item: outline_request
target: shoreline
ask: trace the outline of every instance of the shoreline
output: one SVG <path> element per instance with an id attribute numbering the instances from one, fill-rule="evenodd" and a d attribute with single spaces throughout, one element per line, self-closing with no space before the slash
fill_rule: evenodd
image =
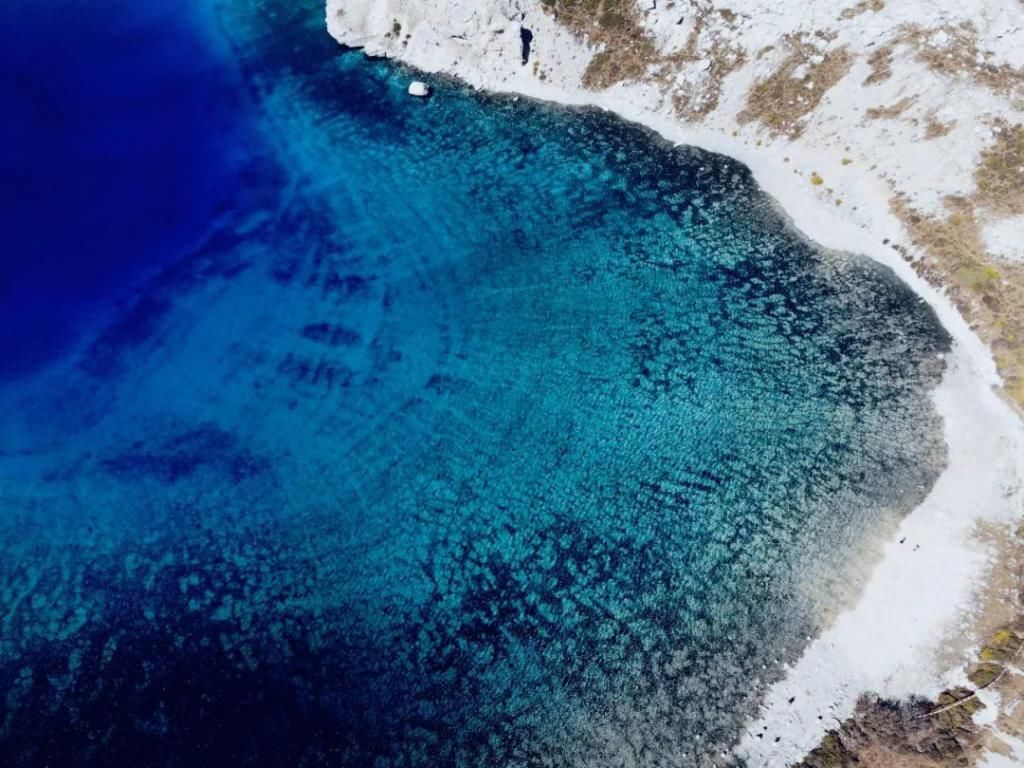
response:
<path id="1" fill-rule="evenodd" d="M 452 76 L 478 90 L 522 96 L 562 105 L 596 107 L 652 129 L 668 141 L 726 155 L 748 166 L 758 186 L 774 200 L 787 220 L 804 237 L 830 250 L 861 253 L 888 267 L 934 310 L 953 340 L 942 381 L 931 396 L 941 418 L 948 449 L 948 464 L 922 504 L 904 518 L 895 539 L 887 544 L 854 606 L 840 613 L 829 628 L 809 644 L 783 680 L 769 688 L 757 720 L 749 724 L 735 752 L 755 766 L 784 766 L 802 759 L 836 722 L 852 715 L 858 697 L 867 690 L 886 697 L 933 696 L 947 686 L 965 681 L 966 652 L 951 670 L 938 660 L 950 632 L 965 638 L 965 651 L 981 640 L 972 606 L 984 590 L 986 575 L 994 565 L 995 549 L 974 536 L 978 524 L 1008 525 L 1020 515 L 1020 480 L 1024 475 L 1024 426 L 1006 399 L 996 392 L 1001 382 L 992 353 L 969 326 L 946 293 L 927 282 L 889 243 L 913 245 L 906 229 L 889 208 L 887 191 L 868 174 L 854 169 L 845 172 L 869 192 L 858 197 L 857 223 L 807 183 L 793 184 L 794 168 L 824 167 L 825 150 L 775 140 L 751 146 L 748 130 L 731 137 L 723 131 L 683 124 L 627 98 L 619 90 L 597 92 L 539 82 L 524 75 L 503 81 L 465 67 L 430 66 L 431 61 L 397 58 L 422 72 Z M 338 42 L 351 48 L 365 47 L 371 37 L 339 39 L 328 15 L 328 25 Z"/>

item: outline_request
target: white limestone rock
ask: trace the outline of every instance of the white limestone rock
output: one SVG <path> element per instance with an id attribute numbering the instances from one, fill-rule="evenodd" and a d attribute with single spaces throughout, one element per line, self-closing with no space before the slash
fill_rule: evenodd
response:
<path id="1" fill-rule="evenodd" d="M 409 95 L 420 98 L 428 98 L 431 94 L 431 90 L 430 86 L 423 82 L 418 80 L 410 83 L 408 90 Z"/>

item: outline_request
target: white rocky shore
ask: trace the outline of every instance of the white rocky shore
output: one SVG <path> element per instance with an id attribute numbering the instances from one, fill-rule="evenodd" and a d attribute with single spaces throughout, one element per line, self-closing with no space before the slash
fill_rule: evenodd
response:
<path id="1" fill-rule="evenodd" d="M 694 0 L 639 0 L 629 6 L 645 44 L 643 65 L 621 80 L 601 75 L 594 57 L 632 54 L 614 50 L 614 33 L 601 32 L 598 19 L 558 16 L 555 0 L 327 0 L 327 27 L 339 42 L 377 56 L 395 57 L 428 73 L 453 74 L 474 87 L 572 104 L 593 104 L 652 127 L 669 139 L 733 156 L 750 166 L 761 186 L 778 200 L 800 231 L 827 247 L 862 252 L 889 265 L 933 306 L 955 340 L 945 379 L 934 395 L 949 445 L 949 466 L 923 505 L 907 517 L 853 608 L 840 616 L 768 695 L 758 723 L 752 723 L 737 752 L 753 767 L 787 765 L 802 758 L 837 720 L 849 716 L 862 690 L 897 697 L 914 693 L 932 696 L 963 677 L 963 664 L 948 657 L 949 637 L 969 633 L 996 551 L 974 534 L 981 525 L 1010 527 L 1023 512 L 1024 432 L 1012 408 L 994 390 L 1000 381 L 992 356 L 946 294 L 920 277 L 911 262 L 931 258 L 915 245 L 894 198 L 922 216 L 946 217 L 951 201 L 977 195 L 979 159 L 1010 129 L 1024 122 L 1024 3 L 1019 0 Z M 987 254 L 996 261 L 1024 259 L 1024 217 L 1017 206 L 978 202 L 972 209 Z M 1007 733 L 1001 759 L 1024 764 L 1024 742 Z M 524 28 L 531 44 L 524 64 Z"/>

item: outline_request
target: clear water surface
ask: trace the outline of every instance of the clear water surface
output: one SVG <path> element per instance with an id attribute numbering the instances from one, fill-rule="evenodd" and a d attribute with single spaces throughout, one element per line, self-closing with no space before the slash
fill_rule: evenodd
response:
<path id="1" fill-rule="evenodd" d="M 479 95 L 441 81 L 429 103 L 406 97 L 409 72 L 338 48 L 325 33 L 318 0 L 63 3 L 4 5 L 2 160 L 5 179 L 0 266 L 0 763 L 12 766 L 694 766 L 720 763 L 763 693 L 869 565 L 875 545 L 926 492 L 945 460 L 939 425 L 928 398 L 949 342 L 932 313 L 886 270 L 859 256 L 826 252 L 797 236 L 742 166 L 720 156 L 674 146 L 607 115 Z"/>

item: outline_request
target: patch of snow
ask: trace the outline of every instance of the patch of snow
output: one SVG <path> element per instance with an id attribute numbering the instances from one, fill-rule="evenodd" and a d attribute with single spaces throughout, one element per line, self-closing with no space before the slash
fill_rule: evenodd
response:
<path id="1" fill-rule="evenodd" d="M 1024 741 L 1016 737 L 994 728 L 994 734 L 1004 746 L 1005 753 L 990 750 L 984 753 L 979 759 L 977 764 L 978 768 L 1020 768 L 1024 763 Z"/>
<path id="2" fill-rule="evenodd" d="M 976 697 L 981 703 L 985 705 L 983 709 L 974 714 L 972 719 L 977 725 L 991 726 L 995 725 L 1001 704 L 1001 697 L 998 692 L 991 689 L 982 689 L 977 692 Z"/>
<path id="3" fill-rule="evenodd" d="M 1024 753 L 1019 757 L 1002 755 L 994 752 L 986 752 L 979 760 L 977 764 L 977 768 L 1019 768 L 1024 762 Z"/>
<path id="4" fill-rule="evenodd" d="M 982 229 L 984 243 L 989 252 L 998 257 L 1009 261 L 1024 262 L 1024 216 L 1016 216 L 998 219 L 985 223 Z"/>

